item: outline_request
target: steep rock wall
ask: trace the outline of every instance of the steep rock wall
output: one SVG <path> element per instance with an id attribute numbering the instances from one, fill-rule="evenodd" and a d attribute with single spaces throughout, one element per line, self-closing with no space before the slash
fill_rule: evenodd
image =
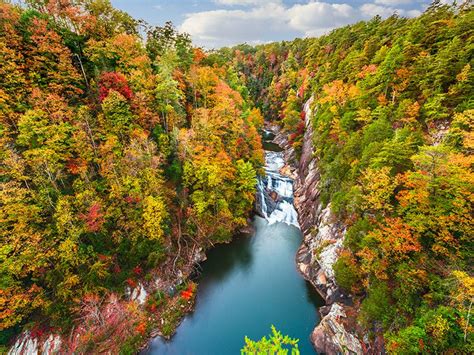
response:
<path id="1" fill-rule="evenodd" d="M 313 143 L 313 128 L 311 123 L 313 98 L 311 98 L 304 106 L 306 121 L 306 128 L 303 143 L 302 151 L 297 170 L 297 177 L 295 181 L 295 205 L 299 214 L 299 221 L 304 238 L 304 242 L 298 251 L 297 258 L 298 268 L 325 299 L 328 305 L 337 301 L 348 301 L 340 291 L 336 284 L 333 267 L 341 250 L 345 232 L 345 226 L 332 214 L 330 205 L 324 207 L 320 200 L 320 174 L 317 158 L 314 154 Z"/>

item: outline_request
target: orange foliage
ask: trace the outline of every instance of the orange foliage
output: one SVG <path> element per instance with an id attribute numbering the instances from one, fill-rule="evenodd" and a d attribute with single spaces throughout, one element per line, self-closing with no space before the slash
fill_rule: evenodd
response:
<path id="1" fill-rule="evenodd" d="M 141 335 L 145 335 L 146 334 L 146 330 L 147 326 L 146 322 L 141 322 L 135 327 L 135 331 L 141 334 Z"/>
<path id="2" fill-rule="evenodd" d="M 421 245 L 416 234 L 412 233 L 412 227 L 408 225 L 399 217 L 393 218 L 386 218 L 383 225 L 377 230 L 368 233 L 379 243 L 384 255 L 393 259 L 402 259 L 408 256 L 409 253 L 414 252 L 419 252 L 421 249 Z"/>
<path id="3" fill-rule="evenodd" d="M 324 85 L 323 90 L 325 96 L 320 99 L 320 103 L 328 103 L 332 102 L 336 103 L 341 106 L 346 105 L 347 101 L 352 99 L 359 95 L 359 91 L 357 87 L 353 84 L 345 83 L 341 80 L 336 80 L 328 84 Z"/>
<path id="4" fill-rule="evenodd" d="M 362 79 L 368 76 L 369 75 L 373 74 L 377 71 L 378 67 L 376 64 L 371 64 L 369 65 L 364 65 L 364 66 L 361 71 L 357 75 L 358 78 Z"/>
<path id="5" fill-rule="evenodd" d="M 202 60 L 206 58 L 206 54 L 204 52 L 201 48 L 195 48 L 193 49 L 194 59 L 194 63 L 196 64 L 200 64 Z"/>

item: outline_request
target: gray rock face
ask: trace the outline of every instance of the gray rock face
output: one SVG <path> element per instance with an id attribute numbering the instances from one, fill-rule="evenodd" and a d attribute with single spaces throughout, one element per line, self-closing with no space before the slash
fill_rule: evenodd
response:
<path id="1" fill-rule="evenodd" d="M 342 322 L 341 322 L 346 316 L 343 306 L 335 302 L 331 307 L 329 313 L 323 317 L 318 327 L 316 327 L 311 335 L 311 341 L 319 353 L 330 354 L 338 354 L 342 353 L 347 354 L 362 354 L 363 350 L 361 344 L 357 338 L 346 330 Z"/>
<path id="2" fill-rule="evenodd" d="M 345 226 L 332 214 L 330 205 L 324 207 L 320 200 L 320 173 L 318 165 L 318 160 L 314 153 L 313 144 L 313 128 L 311 124 L 313 97 L 304 105 L 306 125 L 301 156 L 298 163 L 295 163 L 295 156 L 292 149 L 287 149 L 285 156 L 286 165 L 285 170 L 296 177 L 294 187 L 295 191 L 294 204 L 298 212 L 298 221 L 304 237 L 303 242 L 297 253 L 296 260 L 299 271 L 316 289 L 326 301 L 326 313 L 322 318 L 320 324 L 316 327 L 311 336 L 312 342 L 318 353 L 333 354 L 351 353 L 362 354 L 361 342 L 347 330 L 343 320 L 347 316 L 344 310 L 347 304 L 351 304 L 351 298 L 343 294 L 336 283 L 333 266 L 342 250 L 345 231 Z M 275 132 L 276 136 L 274 142 L 279 144 L 283 147 L 288 148 L 288 142 L 282 133 Z"/>

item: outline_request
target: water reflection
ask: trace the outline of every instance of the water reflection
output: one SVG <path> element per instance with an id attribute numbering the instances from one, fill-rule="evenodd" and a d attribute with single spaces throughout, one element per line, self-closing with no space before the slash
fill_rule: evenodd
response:
<path id="1" fill-rule="evenodd" d="M 235 237 L 232 243 L 233 247 L 229 247 L 229 245 L 219 245 L 208 252 L 206 261 L 202 265 L 202 271 L 200 275 L 197 279 L 200 288 L 204 288 L 208 285 L 219 281 L 226 278 L 229 272 L 236 269 L 246 273 L 251 267 L 253 256 L 251 250 L 252 239 L 247 235 L 240 235 L 242 236 Z"/>

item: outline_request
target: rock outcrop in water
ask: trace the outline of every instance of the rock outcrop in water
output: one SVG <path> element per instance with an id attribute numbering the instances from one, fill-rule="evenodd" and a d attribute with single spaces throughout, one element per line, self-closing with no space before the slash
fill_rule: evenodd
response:
<path id="1" fill-rule="evenodd" d="M 346 319 L 346 314 L 343 306 L 338 303 L 333 303 L 330 307 L 328 312 L 322 319 L 319 325 L 316 327 L 311 335 L 311 341 L 319 353 L 328 354 L 349 353 L 362 354 L 363 350 L 360 342 L 354 335 L 347 331 L 344 324 L 344 323 L 340 321 Z"/>
<path id="2" fill-rule="evenodd" d="M 312 343 L 318 352 L 327 354 L 348 353 L 363 354 L 362 344 L 357 337 L 348 330 L 346 319 L 346 310 L 351 303 L 351 298 L 341 292 L 336 282 L 333 267 L 342 248 L 345 232 L 345 226 L 332 214 L 330 206 L 324 206 L 320 200 L 320 172 L 318 166 L 318 158 L 314 155 L 313 142 L 313 129 L 311 123 L 311 106 L 314 99 L 310 99 L 304 106 L 306 121 L 306 127 L 301 156 L 297 163 L 294 151 L 289 145 L 286 136 L 280 133 L 277 127 L 269 127 L 276 135 L 274 142 L 285 148 L 284 158 L 286 165 L 279 171 L 295 179 L 294 190 L 294 204 L 298 213 L 298 222 L 304 237 L 303 242 L 297 253 L 296 259 L 299 270 L 303 275 L 317 290 L 326 302 L 326 306 L 321 313 L 321 322 L 315 329 L 311 336 Z"/>

